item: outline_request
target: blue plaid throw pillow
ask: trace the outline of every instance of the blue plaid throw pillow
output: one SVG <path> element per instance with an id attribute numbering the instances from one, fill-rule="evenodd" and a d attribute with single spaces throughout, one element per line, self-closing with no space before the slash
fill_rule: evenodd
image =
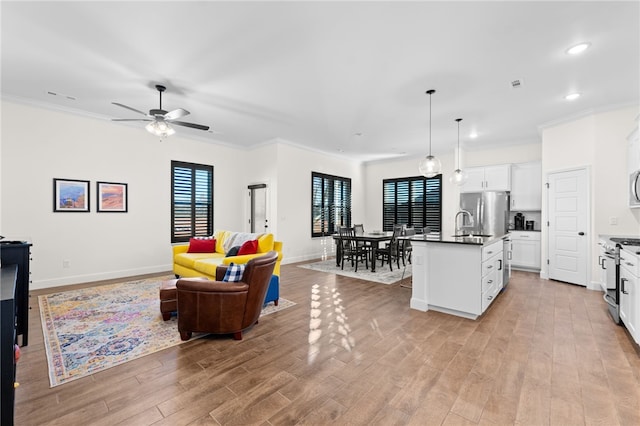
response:
<path id="1" fill-rule="evenodd" d="M 222 281 L 225 282 L 236 282 L 241 281 L 244 273 L 245 265 L 243 264 L 235 264 L 232 262 L 227 268 L 225 275 Z"/>

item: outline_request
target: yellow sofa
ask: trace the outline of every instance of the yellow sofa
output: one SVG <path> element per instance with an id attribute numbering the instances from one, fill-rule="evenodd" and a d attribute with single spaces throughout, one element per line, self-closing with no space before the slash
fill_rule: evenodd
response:
<path id="1" fill-rule="evenodd" d="M 189 244 L 173 245 L 173 271 L 176 277 L 206 277 L 212 280 L 216 279 L 216 267 L 222 264 L 227 265 L 231 263 L 240 264 L 245 264 L 251 259 L 263 255 L 272 250 L 278 251 L 278 258 L 274 270 L 272 279 L 265 303 L 274 301 L 276 305 L 279 298 L 279 284 L 280 266 L 282 258 L 282 242 L 275 241 L 273 234 L 256 234 L 258 242 L 258 253 L 238 256 L 232 256 L 226 257 L 226 253 L 233 246 L 235 240 L 244 241 L 249 234 L 222 230 L 217 230 L 214 235 L 216 246 L 214 253 L 187 253 Z"/>

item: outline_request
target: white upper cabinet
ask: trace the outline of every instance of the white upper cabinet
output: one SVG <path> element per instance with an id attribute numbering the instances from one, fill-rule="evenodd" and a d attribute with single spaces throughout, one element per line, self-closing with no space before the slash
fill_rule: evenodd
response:
<path id="1" fill-rule="evenodd" d="M 504 165 L 500 165 L 480 167 L 472 167 L 465 170 L 468 177 L 467 181 L 461 188 L 461 192 L 501 191 L 511 191 L 511 165 L 506 164 Z"/>
<path id="2" fill-rule="evenodd" d="M 533 162 L 529 163 L 511 164 L 511 211 L 538 211 L 542 210 L 542 194 L 541 171 L 541 162 Z"/>

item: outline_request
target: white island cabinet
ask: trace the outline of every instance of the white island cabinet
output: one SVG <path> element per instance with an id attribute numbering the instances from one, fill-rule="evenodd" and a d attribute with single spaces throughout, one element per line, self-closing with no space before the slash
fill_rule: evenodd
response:
<path id="1" fill-rule="evenodd" d="M 456 238 L 441 240 L 412 240 L 413 254 L 413 268 L 411 308 L 424 311 L 434 310 L 467 318 L 475 319 L 482 314 L 495 299 L 503 286 L 503 240 L 494 238 L 475 238 Z"/>

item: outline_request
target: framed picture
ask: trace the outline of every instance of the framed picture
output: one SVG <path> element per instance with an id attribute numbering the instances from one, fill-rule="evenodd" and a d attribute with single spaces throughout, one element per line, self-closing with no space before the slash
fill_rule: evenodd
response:
<path id="1" fill-rule="evenodd" d="M 97 212 L 127 212 L 128 206 L 128 200 L 127 183 L 97 182 Z"/>
<path id="2" fill-rule="evenodd" d="M 90 194 L 89 181 L 69 179 L 63 179 L 53 178 L 53 190 L 54 194 L 53 201 L 54 204 L 53 209 L 54 212 L 90 212 Z"/>

